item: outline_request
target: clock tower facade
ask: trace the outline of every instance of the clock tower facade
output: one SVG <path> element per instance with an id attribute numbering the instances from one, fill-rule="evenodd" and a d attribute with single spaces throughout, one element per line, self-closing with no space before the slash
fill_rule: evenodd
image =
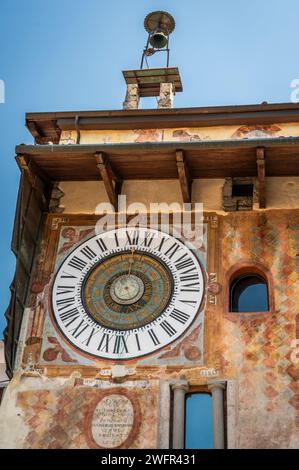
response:
<path id="1" fill-rule="evenodd" d="M 212 396 L 214 448 L 242 448 L 260 446 L 296 447 L 298 443 L 298 365 L 296 361 L 298 321 L 295 298 L 298 293 L 297 249 L 299 216 L 298 183 L 299 105 L 258 105 L 241 107 L 105 111 L 73 113 L 42 113 L 26 114 L 27 126 L 35 139 L 35 145 L 19 145 L 16 150 L 21 177 L 12 246 L 17 260 L 5 335 L 7 372 L 11 381 L 4 394 L 1 406 L 1 448 L 95 448 L 100 449 L 133 448 L 184 448 L 186 397 L 198 392 Z M 236 290 L 245 275 L 256 276 L 267 289 L 267 305 L 263 310 L 242 312 L 235 300 L 250 283 Z M 276 439 L 275 428 L 278 421 L 288 429 Z M 128 83 L 127 104 L 133 90 Z"/>

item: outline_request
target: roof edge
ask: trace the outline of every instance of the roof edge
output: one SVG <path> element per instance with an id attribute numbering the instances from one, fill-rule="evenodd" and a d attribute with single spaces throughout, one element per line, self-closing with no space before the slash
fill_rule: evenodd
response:
<path id="1" fill-rule="evenodd" d="M 117 110 L 57 112 L 26 113 L 26 124 L 28 129 L 37 143 L 45 144 L 49 142 L 58 143 L 62 130 L 120 130 L 181 127 L 202 127 L 236 125 L 247 125 L 292 122 L 299 122 L 299 103 L 284 103 L 264 104 L 228 106 L 161 109 Z"/>
<path id="2" fill-rule="evenodd" d="M 55 153 L 74 153 L 78 152 L 83 153 L 103 152 L 104 153 L 113 150 L 133 151 L 137 152 L 142 151 L 159 152 L 162 150 L 182 150 L 187 149 L 199 150 L 204 148 L 211 149 L 220 147 L 233 148 L 277 147 L 287 145 L 299 146 L 299 137 L 280 137 L 276 138 L 246 139 L 211 140 L 196 142 L 138 142 L 126 143 L 104 144 L 80 144 L 58 145 L 29 145 L 23 144 L 16 146 L 15 150 L 17 155 L 31 155 Z"/>

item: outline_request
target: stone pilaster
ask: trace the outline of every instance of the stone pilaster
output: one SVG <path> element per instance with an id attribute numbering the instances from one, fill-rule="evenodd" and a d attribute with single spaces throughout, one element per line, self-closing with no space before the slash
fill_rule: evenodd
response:
<path id="1" fill-rule="evenodd" d="M 212 403 L 213 419 L 214 441 L 214 449 L 224 449 L 225 445 L 224 419 L 223 396 L 223 392 L 226 387 L 226 382 L 220 381 L 216 381 L 214 382 L 208 382 L 208 388 L 212 394 Z"/>
<path id="2" fill-rule="evenodd" d="M 174 91 L 172 83 L 161 83 L 160 86 L 160 93 L 158 103 L 158 108 L 172 108 L 173 106 Z"/>
<path id="3" fill-rule="evenodd" d="M 184 449 L 185 425 L 185 395 L 189 388 L 188 382 L 184 380 L 180 380 L 175 383 L 171 386 L 173 393 L 173 414 L 172 437 L 172 449 Z"/>
<path id="4" fill-rule="evenodd" d="M 127 110 L 132 109 L 138 109 L 139 105 L 140 96 L 139 95 L 139 89 L 137 84 L 128 84 L 127 86 L 126 97 L 124 102 L 123 103 L 123 109 Z"/>

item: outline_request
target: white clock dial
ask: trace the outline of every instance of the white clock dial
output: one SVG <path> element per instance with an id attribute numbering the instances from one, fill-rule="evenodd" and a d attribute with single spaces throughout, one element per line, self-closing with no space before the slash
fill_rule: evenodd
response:
<path id="1" fill-rule="evenodd" d="M 71 344 L 85 353 L 101 358 L 123 360 L 143 356 L 159 350 L 179 338 L 189 327 L 198 313 L 204 294 L 204 275 L 197 257 L 179 240 L 168 234 L 156 230 L 144 228 L 121 228 L 97 235 L 84 242 L 65 258 L 56 274 L 52 290 L 52 308 L 55 321 L 60 331 Z"/>

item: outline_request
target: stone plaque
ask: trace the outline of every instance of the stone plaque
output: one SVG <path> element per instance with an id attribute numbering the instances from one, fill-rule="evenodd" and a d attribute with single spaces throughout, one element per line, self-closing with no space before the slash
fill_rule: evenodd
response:
<path id="1" fill-rule="evenodd" d="M 107 449 L 117 448 L 122 446 L 126 447 L 125 443 L 131 442 L 136 427 L 134 424 L 136 411 L 135 399 L 131 399 L 127 392 L 119 392 L 114 389 L 104 394 L 98 402 L 90 415 L 89 424 L 89 435 L 93 445 L 94 446 Z"/>

